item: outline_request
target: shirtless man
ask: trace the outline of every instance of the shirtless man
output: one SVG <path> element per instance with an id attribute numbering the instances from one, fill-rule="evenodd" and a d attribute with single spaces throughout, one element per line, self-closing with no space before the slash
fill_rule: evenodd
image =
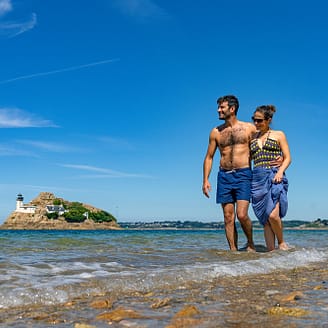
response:
<path id="1" fill-rule="evenodd" d="M 251 137 L 256 131 L 256 128 L 250 123 L 239 121 L 236 116 L 238 111 L 239 105 L 238 99 L 232 95 L 222 96 L 217 100 L 219 119 L 225 121 L 225 123 L 213 129 L 210 134 L 208 147 L 203 166 L 203 184 L 202 189 L 205 196 L 209 198 L 209 193 L 211 189 L 209 178 L 212 167 L 213 160 L 216 150 L 219 149 L 221 157 L 220 160 L 220 168 L 218 173 L 216 202 L 221 203 L 223 211 L 224 217 L 226 237 L 231 251 L 238 251 L 238 238 L 235 220 L 236 215 L 246 236 L 247 240 L 247 251 L 255 251 L 252 233 L 252 223 L 248 215 L 248 210 L 250 198 L 250 192 L 252 173 L 250 166 L 250 150 L 249 145 Z"/>

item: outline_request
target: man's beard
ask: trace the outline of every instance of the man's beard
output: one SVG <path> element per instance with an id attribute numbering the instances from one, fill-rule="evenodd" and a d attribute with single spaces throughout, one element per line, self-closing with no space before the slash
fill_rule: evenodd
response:
<path id="1" fill-rule="evenodd" d="M 221 115 L 219 115 L 219 120 L 226 120 L 229 116 L 230 115 L 223 114 Z"/>

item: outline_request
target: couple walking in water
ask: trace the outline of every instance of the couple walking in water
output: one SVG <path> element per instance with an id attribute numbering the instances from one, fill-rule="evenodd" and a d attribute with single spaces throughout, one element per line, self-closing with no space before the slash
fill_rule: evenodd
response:
<path id="1" fill-rule="evenodd" d="M 291 162 L 291 158 L 288 143 L 284 132 L 270 129 L 270 125 L 276 109 L 273 105 L 264 105 L 256 108 L 252 118 L 254 124 L 237 120 L 237 113 L 240 105 L 238 99 L 232 95 L 222 96 L 217 100 L 219 119 L 224 120 L 223 124 L 216 127 L 210 132 L 208 148 L 203 165 L 203 184 L 202 189 L 205 196 L 209 197 L 211 186 L 209 179 L 216 150 L 220 151 L 220 165 L 217 182 L 216 202 L 222 204 L 226 236 L 230 249 L 234 251 L 238 250 L 238 237 L 235 218 L 237 217 L 246 236 L 248 251 L 255 251 L 252 232 L 252 223 L 248 215 L 249 202 L 251 201 L 254 213 L 264 228 L 264 235 L 267 249 L 272 252 L 276 247 L 276 240 L 279 249 L 284 250 L 289 249 L 283 238 L 283 227 L 281 219 L 286 215 L 288 204 L 287 200 L 288 182 L 285 172 Z"/>

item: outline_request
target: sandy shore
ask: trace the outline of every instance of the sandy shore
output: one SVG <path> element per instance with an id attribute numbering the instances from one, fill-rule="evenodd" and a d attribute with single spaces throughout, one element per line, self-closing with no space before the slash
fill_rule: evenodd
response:
<path id="1" fill-rule="evenodd" d="M 71 300 L 64 305 L 48 306 L 34 306 L 14 308 L 9 310 L 0 310 L 0 325 L 8 327 L 70 327 L 80 328 L 103 327 L 164 327 L 168 328 L 181 327 L 266 327 L 270 328 L 289 327 L 328 327 L 328 270 L 325 262 L 304 268 L 258 275 L 246 275 L 239 277 L 224 277 L 205 285 L 191 285 L 186 288 L 148 291 L 144 293 L 137 293 L 110 295 L 88 295 L 86 286 L 86 295 L 78 299 Z"/>

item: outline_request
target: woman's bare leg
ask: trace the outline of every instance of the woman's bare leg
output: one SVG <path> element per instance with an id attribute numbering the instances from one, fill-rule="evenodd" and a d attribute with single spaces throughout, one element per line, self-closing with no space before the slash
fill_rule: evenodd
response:
<path id="1" fill-rule="evenodd" d="M 274 232 L 273 232 L 269 222 L 267 222 L 264 227 L 264 235 L 267 249 L 269 250 L 267 251 L 273 251 L 275 248 L 275 236 Z"/>
<path id="2" fill-rule="evenodd" d="M 287 250 L 288 248 L 287 244 L 284 242 L 283 235 L 283 225 L 280 217 L 279 216 L 279 204 L 278 202 L 276 206 L 274 209 L 271 213 L 269 217 L 269 222 L 272 230 L 277 239 L 278 243 L 278 248 L 282 250 Z"/>

